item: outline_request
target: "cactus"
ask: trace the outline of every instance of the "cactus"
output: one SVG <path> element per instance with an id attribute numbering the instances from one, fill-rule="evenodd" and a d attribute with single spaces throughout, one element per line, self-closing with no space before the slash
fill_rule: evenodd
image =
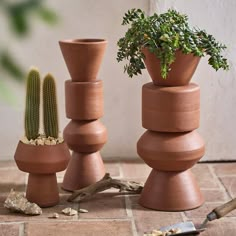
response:
<path id="1" fill-rule="evenodd" d="M 51 74 L 47 74 L 44 79 L 43 84 L 43 116 L 44 126 L 44 130 L 46 137 L 51 137 L 58 138 L 58 115 L 57 110 L 56 91 L 56 86 L 55 81 L 52 75 Z"/>
<path id="2" fill-rule="evenodd" d="M 25 136 L 26 136 L 28 140 L 35 139 L 39 136 L 39 132 L 40 112 L 40 76 L 39 71 L 35 68 L 34 68 L 30 70 L 30 71 L 27 78 L 26 91 L 26 97 L 25 118 Z"/>

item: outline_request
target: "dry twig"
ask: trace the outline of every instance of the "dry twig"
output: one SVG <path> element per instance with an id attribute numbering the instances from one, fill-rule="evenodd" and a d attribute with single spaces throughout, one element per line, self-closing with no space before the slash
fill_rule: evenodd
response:
<path id="1" fill-rule="evenodd" d="M 99 181 L 94 184 L 91 185 L 82 189 L 74 191 L 72 195 L 68 198 L 68 201 L 73 201 L 77 200 L 77 202 L 80 202 L 86 199 L 90 198 L 97 193 L 100 192 L 104 191 L 111 188 L 115 188 L 120 190 L 120 192 L 124 192 L 126 191 L 130 193 L 141 193 L 141 192 L 143 188 L 143 184 L 133 181 L 128 181 L 115 179 L 111 178 L 109 173 L 106 173 L 104 177 Z"/>

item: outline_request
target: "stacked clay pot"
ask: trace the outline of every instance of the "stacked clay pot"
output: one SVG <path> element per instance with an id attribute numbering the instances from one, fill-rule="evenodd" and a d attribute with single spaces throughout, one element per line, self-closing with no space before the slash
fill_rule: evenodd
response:
<path id="1" fill-rule="evenodd" d="M 199 126 L 200 114 L 200 89 L 198 85 L 188 82 L 193 74 L 197 66 L 192 66 L 193 70 L 188 72 L 190 72 L 186 82 L 181 82 L 180 86 L 176 86 L 176 80 L 170 76 L 165 81 L 163 86 L 163 81 L 160 81 L 161 85 L 153 78 L 154 83 L 148 83 L 143 86 L 142 91 L 142 125 L 147 131 L 142 135 L 137 144 L 137 151 L 140 157 L 144 160 L 146 164 L 153 168 L 146 182 L 139 201 L 142 206 L 156 210 L 171 211 L 182 211 L 196 208 L 203 204 L 203 198 L 197 183 L 190 169 L 204 155 L 205 147 L 204 142 L 196 130 Z M 178 77 L 175 71 L 171 70 L 172 74 Z M 180 70 L 178 65 L 176 69 Z"/>
<path id="2" fill-rule="evenodd" d="M 102 179 L 105 174 L 105 168 L 99 151 L 107 141 L 107 132 L 105 127 L 99 120 L 103 115 L 103 81 L 97 79 L 97 75 L 105 50 L 107 42 L 106 40 L 98 39 L 79 39 L 75 40 L 65 40 L 59 42 L 63 56 L 72 79 L 65 82 L 65 93 L 66 115 L 71 120 L 64 130 L 64 138 L 72 152 L 72 156 L 63 180 L 62 188 L 66 190 L 71 191 L 85 187 L 94 183 Z"/>

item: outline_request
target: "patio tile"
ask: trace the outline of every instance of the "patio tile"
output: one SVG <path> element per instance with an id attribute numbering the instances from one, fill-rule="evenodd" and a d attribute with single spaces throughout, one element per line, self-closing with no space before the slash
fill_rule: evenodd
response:
<path id="1" fill-rule="evenodd" d="M 132 236 L 132 229 L 130 221 L 120 221 L 115 220 L 111 221 L 85 221 L 69 222 L 47 223 L 37 223 L 31 222 L 26 225 L 26 236 L 30 236 L 55 235 L 55 231 L 57 236 L 76 236 L 80 235 L 87 236 L 115 236 L 113 235 L 120 236 Z"/>
<path id="2" fill-rule="evenodd" d="M 206 164 L 199 164 L 197 165 L 196 165 L 191 169 L 197 181 L 200 188 L 219 188 L 219 183 L 217 178 L 214 178 L 214 177 L 211 172 L 208 165 Z"/>
<path id="3" fill-rule="evenodd" d="M 201 236 L 234 236 L 236 231 L 236 223 L 234 218 L 224 218 L 222 219 L 221 219 L 210 222 L 207 224 L 205 232 L 201 233 Z M 197 226 L 198 225 L 200 225 L 203 220 L 203 218 L 199 219 L 198 217 L 197 219 L 193 219 L 193 223 Z"/>
<path id="4" fill-rule="evenodd" d="M 158 229 L 161 227 L 170 225 L 179 222 L 183 221 L 181 214 L 182 213 L 176 212 L 163 212 L 150 210 L 142 207 L 143 206 L 137 205 L 133 205 L 132 208 L 133 215 L 138 233 L 138 235 L 142 236 L 144 232 L 149 232 L 154 229 Z"/>
<path id="5" fill-rule="evenodd" d="M 0 224 L 0 236 L 19 236 L 19 229 L 20 225 L 18 224 Z"/>
<path id="6" fill-rule="evenodd" d="M 0 207 L 0 222 L 18 222 L 37 221 L 49 221 L 68 220 L 75 220 L 79 217 L 77 216 L 67 216 L 61 213 L 62 210 L 67 207 L 70 207 L 76 210 L 78 209 L 78 206 L 74 204 L 69 203 L 66 205 L 58 205 L 53 207 L 47 208 L 42 208 L 43 213 L 42 215 L 34 216 L 29 216 L 17 213 L 10 212 L 9 210 L 3 207 Z M 59 214 L 59 218 L 57 219 L 49 219 L 48 217 L 52 215 L 53 213 L 57 213 Z"/>
<path id="7" fill-rule="evenodd" d="M 223 189 L 219 190 L 202 189 L 201 191 L 204 197 L 206 202 L 222 202 L 230 200 L 230 197 L 228 195 Z"/>
<path id="8" fill-rule="evenodd" d="M 79 217 L 80 219 L 93 218 L 101 219 L 102 218 L 116 219 L 128 217 L 125 208 L 125 197 L 121 195 L 118 194 L 120 193 L 104 192 L 106 193 L 101 193 L 96 196 L 85 202 L 80 203 L 80 208 L 87 209 L 89 212 L 85 214 L 81 213 Z"/>
<path id="9" fill-rule="evenodd" d="M 231 175 L 235 175 L 236 177 L 236 163 L 219 163 L 215 164 L 212 164 L 212 166 L 217 176 Z"/>
<path id="10" fill-rule="evenodd" d="M 220 203 L 206 203 L 204 204 L 200 207 L 196 209 L 190 211 L 186 211 L 185 213 L 186 217 L 188 217 L 189 220 L 196 218 L 206 217 L 212 210 L 221 205 L 225 203 L 226 202 L 222 202 Z M 225 216 L 226 217 L 235 217 L 236 215 L 236 210 L 233 211 Z"/>
<path id="11" fill-rule="evenodd" d="M 49 208 L 43 208 L 43 214 L 39 216 L 26 216 L 10 212 L 2 206 L 11 188 L 15 188 L 18 191 L 25 192 L 25 182 L 27 178 L 27 174 L 18 170 L 18 169 L 13 161 L 5 161 L 0 163 L 0 236 L 13 236 L 18 235 L 23 236 L 23 230 L 25 230 L 24 236 L 28 236 L 55 235 L 55 231 L 58 236 L 90 235 L 107 236 L 112 235 L 130 236 L 134 235 L 143 236 L 143 233 L 168 225 L 180 222 L 184 220 L 191 220 L 198 225 L 202 222 L 208 213 L 218 206 L 226 202 L 236 196 L 236 163 L 204 164 L 199 164 L 193 167 L 193 172 L 196 177 L 197 181 L 206 200 L 205 204 L 199 208 L 194 210 L 183 212 L 163 212 L 146 209 L 138 204 L 139 194 L 129 195 L 120 194 L 117 189 L 110 189 L 96 195 L 82 203 L 69 203 L 67 200 L 71 193 L 60 190 L 60 202 L 57 206 Z M 115 178 L 145 182 L 151 170 L 142 160 L 111 160 L 104 161 L 108 172 Z M 236 210 L 222 219 L 211 222 L 207 225 L 207 231 L 202 234 L 204 236 L 216 236 L 223 235 L 234 236 L 236 231 L 235 219 L 236 215 Z M 67 207 L 71 207 L 75 209 L 83 208 L 88 210 L 88 213 L 81 213 L 77 216 L 66 216 L 61 214 L 61 210 Z M 57 174 L 59 186 L 60 187 L 65 172 L 61 172 Z M 59 219 L 47 219 L 54 212 L 59 213 Z M 22 227 L 25 222 L 25 228 Z"/>
<path id="12" fill-rule="evenodd" d="M 104 162 L 106 170 L 107 173 L 111 173 L 109 174 L 114 178 L 119 178 L 121 176 L 120 169 L 120 163 L 115 160 L 105 160 Z"/>
<path id="13" fill-rule="evenodd" d="M 228 177 L 220 177 L 220 179 L 222 182 L 226 190 L 232 198 L 235 198 L 236 196 L 236 176 L 230 176 Z"/>
<path id="14" fill-rule="evenodd" d="M 123 171 L 123 177 L 126 179 L 142 179 L 142 181 L 146 181 L 146 180 L 150 173 L 152 169 L 143 162 L 138 160 L 137 161 L 133 161 L 125 160 L 121 163 L 122 173 Z"/>

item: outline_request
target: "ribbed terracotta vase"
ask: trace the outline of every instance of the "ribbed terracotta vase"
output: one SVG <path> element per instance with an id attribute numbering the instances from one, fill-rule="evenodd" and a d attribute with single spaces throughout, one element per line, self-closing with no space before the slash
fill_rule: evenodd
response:
<path id="1" fill-rule="evenodd" d="M 142 206 L 156 210 L 169 211 L 182 211 L 196 208 L 203 204 L 203 197 L 196 181 L 190 169 L 195 165 L 197 161 L 201 159 L 205 151 L 205 145 L 203 140 L 196 130 L 199 126 L 200 114 L 200 90 L 198 85 L 192 83 L 187 85 L 173 87 L 157 86 L 151 82 L 143 86 L 142 93 L 142 126 L 148 130 L 141 136 L 137 144 L 137 151 L 140 157 L 153 169 L 146 182 L 139 201 Z"/>
<path id="2" fill-rule="evenodd" d="M 50 207 L 58 204 L 59 200 L 59 194 L 56 176 L 56 172 L 59 172 L 65 170 L 68 164 L 70 157 L 69 150 L 65 142 L 55 145 L 41 145 L 37 146 L 33 145 L 25 144 L 20 141 L 18 144 L 14 157 L 17 165 L 19 169 L 25 172 L 29 173 L 27 188 L 26 193 L 26 197 L 29 201 L 37 204 L 41 207 Z"/>
<path id="3" fill-rule="evenodd" d="M 69 147 L 73 152 L 66 172 L 64 178 L 62 186 L 63 190 L 73 191 L 85 187 L 102 179 L 105 174 L 105 168 L 99 151 L 107 141 L 107 132 L 105 127 L 99 120 L 103 115 L 103 82 L 97 78 L 98 71 L 101 65 L 107 43 L 107 41 L 103 39 L 77 39 L 73 40 L 64 40 L 59 42 L 62 53 L 72 79 L 65 82 L 66 117 L 71 120 L 64 130 L 63 135 Z"/>
<path id="4" fill-rule="evenodd" d="M 148 71 L 149 74 L 155 85 L 160 86 L 182 86 L 187 85 L 190 81 L 197 67 L 200 60 L 200 57 L 195 56 L 192 54 L 184 54 L 180 51 L 177 51 L 175 55 L 176 58 L 174 62 L 170 65 L 170 70 L 166 79 L 161 78 L 161 72 L 160 61 L 155 55 L 155 54 L 150 52 L 148 48 L 143 48 L 142 52 L 145 56 L 144 62 Z"/>

